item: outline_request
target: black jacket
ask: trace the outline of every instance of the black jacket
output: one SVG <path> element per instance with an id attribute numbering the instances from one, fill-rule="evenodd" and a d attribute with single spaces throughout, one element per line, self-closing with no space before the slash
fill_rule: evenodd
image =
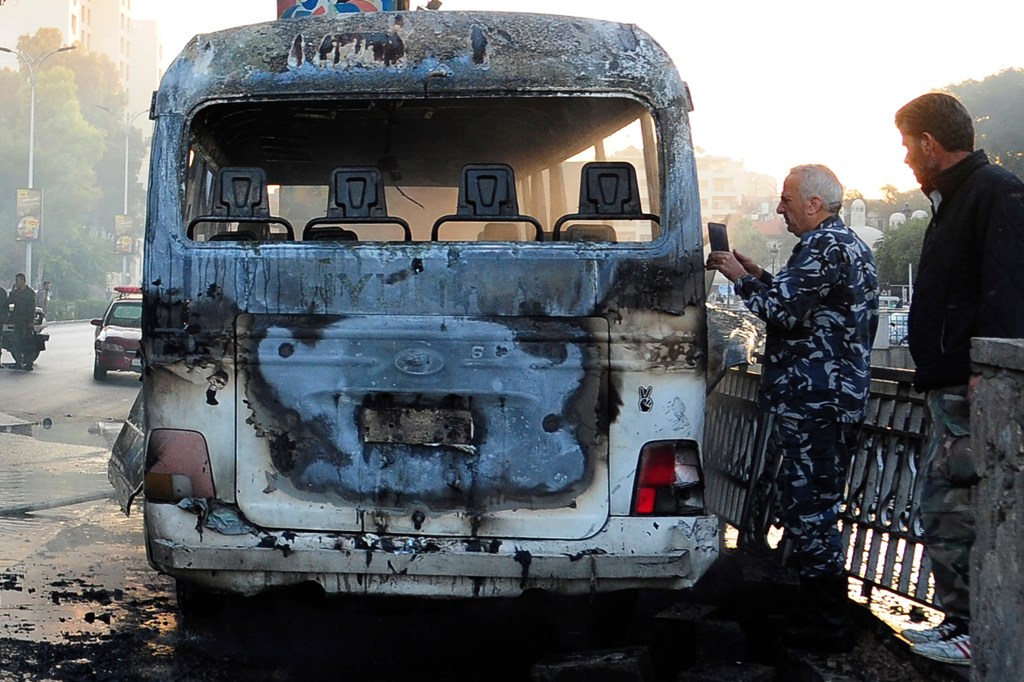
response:
<path id="1" fill-rule="evenodd" d="M 970 376 L 970 341 L 971 337 L 1024 338 L 1024 183 L 1009 171 L 989 163 L 984 152 L 979 150 L 937 175 L 934 188 L 941 197 L 937 206 L 932 192 L 933 217 L 926 231 L 908 320 L 909 346 L 916 366 L 915 389 L 922 391 L 967 383 Z"/>
<path id="2" fill-rule="evenodd" d="M 8 295 L 8 303 L 13 304 L 13 308 L 10 313 L 10 321 L 16 325 L 32 324 L 35 317 L 35 295 L 33 290 L 27 286 L 20 289 L 12 288 Z"/>

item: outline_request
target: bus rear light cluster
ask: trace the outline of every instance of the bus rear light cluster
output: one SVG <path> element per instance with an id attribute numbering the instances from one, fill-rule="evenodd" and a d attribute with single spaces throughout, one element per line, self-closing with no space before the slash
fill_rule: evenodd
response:
<path id="1" fill-rule="evenodd" d="M 691 441 L 655 441 L 645 445 L 640 452 L 631 514 L 638 516 L 670 516 L 704 514 L 703 477 L 697 445 Z"/>
<path id="2" fill-rule="evenodd" d="M 198 432 L 172 429 L 155 429 L 150 436 L 146 458 L 146 470 L 144 482 L 144 491 L 146 499 L 151 501 L 176 503 L 188 497 L 213 498 L 215 494 L 207 444 L 202 434 Z"/>

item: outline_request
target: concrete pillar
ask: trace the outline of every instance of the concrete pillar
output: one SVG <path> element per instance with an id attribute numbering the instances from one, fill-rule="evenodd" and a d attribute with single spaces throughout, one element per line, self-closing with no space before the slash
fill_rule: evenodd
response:
<path id="1" fill-rule="evenodd" d="M 873 342 L 872 349 L 888 349 L 890 346 L 890 313 L 884 310 L 880 310 L 877 330 Z"/>
<path id="2" fill-rule="evenodd" d="M 981 378 L 972 403 L 972 452 L 980 479 L 973 498 L 976 523 L 976 538 L 971 557 L 971 597 L 972 682 L 1001 682 L 1024 679 L 1024 555 L 1024 340 L 976 339 L 972 340 L 972 361 Z"/>

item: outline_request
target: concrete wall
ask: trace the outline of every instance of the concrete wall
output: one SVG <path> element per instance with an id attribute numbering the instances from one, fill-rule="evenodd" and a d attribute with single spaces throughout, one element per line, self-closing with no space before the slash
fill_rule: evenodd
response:
<path id="1" fill-rule="evenodd" d="M 872 367 L 883 367 L 914 370 L 915 366 L 912 358 L 907 347 L 890 347 L 888 348 L 878 348 L 872 349 L 871 356 L 871 363 Z"/>
<path id="2" fill-rule="evenodd" d="M 972 681 L 1000 682 L 1024 679 L 1024 545 L 1024 386 L 1024 340 L 973 339 L 972 359 L 982 378 L 975 392 L 972 413 L 972 450 L 981 480 L 975 490 L 976 540 L 971 558 L 972 603 Z"/>

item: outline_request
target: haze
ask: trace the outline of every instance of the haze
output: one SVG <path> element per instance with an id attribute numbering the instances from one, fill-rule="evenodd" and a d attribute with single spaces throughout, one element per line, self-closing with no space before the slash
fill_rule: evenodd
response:
<path id="1" fill-rule="evenodd" d="M 848 189 L 856 189 L 869 197 L 879 197 L 882 185 L 891 184 L 903 191 L 917 186 L 903 162 L 904 152 L 892 121 L 895 111 L 908 100 L 925 92 L 970 79 L 979 80 L 1007 68 L 1024 67 L 1024 43 L 994 27 L 1022 25 L 1024 5 L 993 0 L 978 0 L 967 5 L 946 0 L 861 0 L 857 2 L 824 3 L 799 0 L 780 2 L 721 0 L 714 2 L 623 2 L 619 0 L 443 0 L 443 10 L 525 11 L 587 16 L 637 24 L 665 46 L 689 86 L 695 107 L 691 120 L 695 145 L 708 154 L 743 159 L 748 171 L 770 174 L 781 181 L 790 167 L 804 162 L 830 165 Z M 275 18 L 276 0 L 134 0 L 133 16 L 158 20 L 168 60 L 195 34 Z M 410 0 L 413 7 L 427 4 L 425 0 Z"/>

